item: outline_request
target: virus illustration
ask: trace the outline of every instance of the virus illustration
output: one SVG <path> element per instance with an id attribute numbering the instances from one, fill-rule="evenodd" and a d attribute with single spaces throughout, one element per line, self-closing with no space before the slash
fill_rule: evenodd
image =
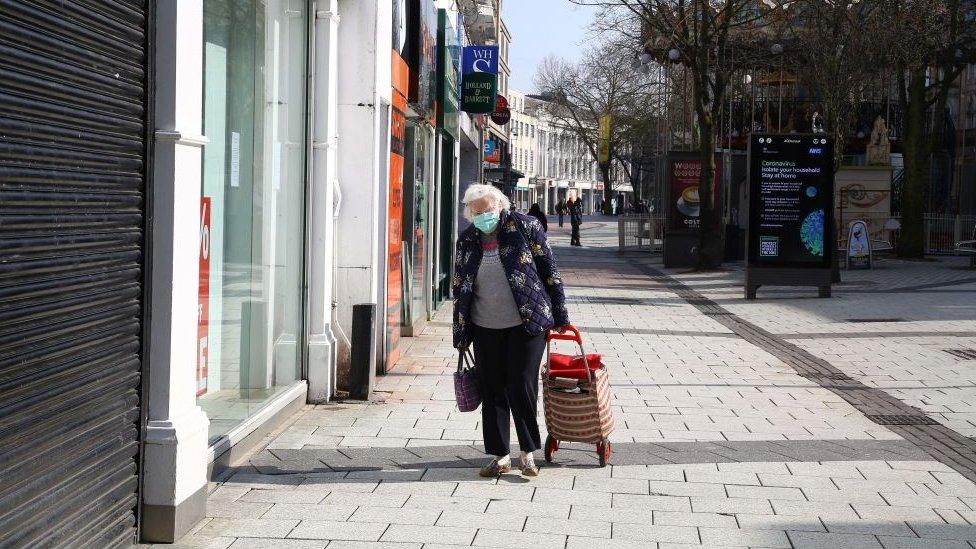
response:
<path id="1" fill-rule="evenodd" d="M 824 238 L 825 216 L 825 211 L 821 209 L 812 212 L 806 216 L 802 223 L 801 230 L 801 239 L 807 249 L 812 255 L 819 256 L 823 256 L 824 252 Z"/>

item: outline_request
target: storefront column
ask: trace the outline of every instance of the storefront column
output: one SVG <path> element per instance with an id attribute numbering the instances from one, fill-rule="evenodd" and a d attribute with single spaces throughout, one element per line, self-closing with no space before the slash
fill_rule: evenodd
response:
<path id="1" fill-rule="evenodd" d="M 388 2 L 366 2 L 358 0 L 340 0 L 339 11 L 342 23 L 338 29 L 338 45 L 340 52 L 337 119 L 339 137 L 337 155 L 338 222 L 335 243 L 337 249 L 335 270 L 336 284 L 336 306 L 335 329 L 339 337 L 337 370 L 340 386 L 348 375 L 353 306 L 362 303 L 377 304 L 376 324 L 373 335 L 380 349 L 386 317 L 380 282 L 385 280 L 385 267 L 388 163 L 389 159 L 390 106 L 392 102 L 391 54 L 392 50 L 392 4 Z"/>
<path id="2" fill-rule="evenodd" d="M 337 167 L 337 141 L 338 37 L 339 27 L 338 0 L 319 0 L 315 15 L 312 39 L 312 89 L 310 105 L 312 136 L 310 196 L 308 212 L 309 220 L 309 303 L 308 378 L 309 388 L 308 399 L 310 403 L 325 403 L 334 395 L 336 378 L 336 338 L 332 331 L 336 217 L 334 209 Z"/>
<path id="3" fill-rule="evenodd" d="M 205 517 L 207 493 L 208 419 L 196 403 L 197 323 L 199 271 L 201 147 L 207 142 L 201 134 L 202 90 L 202 3 L 198 0 L 173 0 L 156 4 L 155 144 L 152 181 L 152 241 L 147 266 L 151 273 L 150 317 L 147 356 L 148 394 L 141 501 L 143 541 L 174 542 Z"/>

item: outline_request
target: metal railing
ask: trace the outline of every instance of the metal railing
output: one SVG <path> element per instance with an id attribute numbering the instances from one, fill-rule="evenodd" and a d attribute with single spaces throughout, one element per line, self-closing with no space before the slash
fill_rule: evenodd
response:
<path id="1" fill-rule="evenodd" d="M 955 254 L 958 242 L 972 239 L 976 225 L 976 215 L 925 214 L 925 254 Z"/>
<path id="2" fill-rule="evenodd" d="M 663 229 L 666 220 L 664 216 L 653 214 L 623 214 L 618 217 L 618 231 L 619 251 L 646 251 L 650 253 L 655 253 L 663 250 Z"/>
<path id="3" fill-rule="evenodd" d="M 924 254 L 929 255 L 956 255 L 959 241 L 973 240 L 976 227 L 976 215 L 924 214 Z M 870 237 L 873 241 L 890 243 L 892 248 L 897 249 L 901 223 L 900 217 L 879 213 L 857 213 L 842 210 L 837 221 L 838 247 L 843 248 L 846 243 L 848 228 L 853 221 L 862 220 L 867 224 Z"/>

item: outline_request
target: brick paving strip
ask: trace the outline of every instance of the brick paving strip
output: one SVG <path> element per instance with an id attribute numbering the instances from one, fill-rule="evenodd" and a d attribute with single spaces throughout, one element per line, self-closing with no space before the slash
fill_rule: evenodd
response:
<path id="1" fill-rule="evenodd" d="M 957 337 L 961 338 L 972 337 L 976 337 L 976 331 L 960 331 L 956 332 L 928 331 L 908 331 L 904 332 L 884 332 L 832 333 L 828 332 L 818 333 L 799 333 L 777 334 L 777 337 L 790 340 L 805 339 L 858 339 L 891 338 Z"/>
<path id="2" fill-rule="evenodd" d="M 744 320 L 694 289 L 651 265 L 628 257 L 627 261 L 663 287 L 672 292 L 747 342 L 764 350 L 779 359 L 801 376 L 838 395 L 873 422 L 886 427 L 915 445 L 936 460 L 954 469 L 971 481 L 976 481 L 976 441 L 940 424 L 916 407 L 909 405 L 879 389 L 870 387 L 851 377 L 833 365 L 785 339 Z"/>
<path id="3" fill-rule="evenodd" d="M 930 456 L 913 443 L 899 440 L 804 440 L 800 441 L 759 441 L 614 443 L 613 466 L 719 463 L 750 463 L 819 462 L 876 460 L 881 461 L 925 461 Z M 413 470 L 467 468 L 479 467 L 485 464 L 486 459 L 481 445 L 446 445 L 442 446 L 403 448 L 280 449 L 264 450 L 250 459 L 249 465 L 263 475 L 306 474 L 324 472 L 352 472 L 406 469 Z M 588 446 L 572 445 L 561 449 L 559 455 L 560 467 L 591 467 L 597 463 L 597 456 Z"/>

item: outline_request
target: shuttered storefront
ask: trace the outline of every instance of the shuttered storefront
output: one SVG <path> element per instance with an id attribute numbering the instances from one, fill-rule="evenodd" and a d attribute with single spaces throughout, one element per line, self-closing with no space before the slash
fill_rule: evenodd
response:
<path id="1" fill-rule="evenodd" d="M 106 547 L 131 543 L 135 533 L 138 479 L 145 203 L 147 99 L 147 0 L 0 0 L 0 546 L 29 547 L 67 546 Z"/>

